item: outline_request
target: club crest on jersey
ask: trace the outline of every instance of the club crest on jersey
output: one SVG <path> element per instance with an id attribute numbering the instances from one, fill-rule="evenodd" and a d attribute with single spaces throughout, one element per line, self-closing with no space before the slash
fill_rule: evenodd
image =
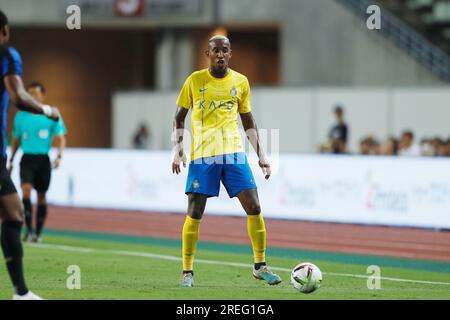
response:
<path id="1" fill-rule="evenodd" d="M 234 85 L 230 91 L 230 95 L 233 97 L 237 96 L 238 92 L 235 86 Z"/>
<path id="2" fill-rule="evenodd" d="M 193 188 L 196 189 L 200 188 L 199 187 L 199 184 L 197 180 L 195 180 L 193 184 Z"/>

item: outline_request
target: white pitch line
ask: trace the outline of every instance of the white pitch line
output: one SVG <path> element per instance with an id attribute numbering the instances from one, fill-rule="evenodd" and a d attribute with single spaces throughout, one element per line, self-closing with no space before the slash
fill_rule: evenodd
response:
<path id="1" fill-rule="evenodd" d="M 167 255 L 133 251 L 117 250 L 97 249 L 81 247 L 61 245 L 45 244 L 31 244 L 31 246 L 39 248 L 56 249 L 66 251 L 72 251 L 84 253 L 97 253 L 112 254 L 126 256 L 132 256 L 174 261 L 179 261 L 183 260 L 179 257 Z M 222 265 L 245 268 L 252 268 L 253 265 L 242 263 L 200 259 L 196 259 L 195 262 L 199 263 L 217 265 Z M 406 279 L 386 277 L 380 277 L 381 280 L 397 282 L 417 283 L 422 284 L 445 285 L 450 285 L 448 282 L 439 282 L 419 280 Z M 367 275 L 349 274 L 345 273 L 323 272 L 324 275 L 341 277 L 364 278 L 366 279 L 370 277 Z M 276 267 L 271 267 L 271 269 L 276 271 L 291 272 L 292 269 Z"/>

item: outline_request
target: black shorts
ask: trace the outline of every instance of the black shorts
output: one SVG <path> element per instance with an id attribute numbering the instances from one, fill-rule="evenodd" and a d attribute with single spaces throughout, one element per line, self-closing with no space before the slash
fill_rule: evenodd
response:
<path id="1" fill-rule="evenodd" d="M 0 196 L 5 196 L 10 194 L 17 193 L 17 191 L 11 178 L 6 166 L 7 160 L 2 157 L 0 157 Z"/>
<path id="2" fill-rule="evenodd" d="M 24 154 L 20 162 L 20 172 L 21 184 L 30 183 L 37 192 L 43 193 L 47 191 L 49 187 L 51 176 L 51 166 L 49 157 L 46 155 Z"/>

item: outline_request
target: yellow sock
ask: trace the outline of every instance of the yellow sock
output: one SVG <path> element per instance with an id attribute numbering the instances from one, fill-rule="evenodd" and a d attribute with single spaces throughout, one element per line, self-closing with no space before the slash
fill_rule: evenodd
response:
<path id="1" fill-rule="evenodd" d="M 257 215 L 247 215 L 247 225 L 248 233 L 250 237 L 252 244 L 254 255 L 254 263 L 258 263 L 265 262 L 266 237 L 266 231 L 264 221 L 261 213 Z"/>
<path id="2" fill-rule="evenodd" d="M 183 269 L 184 271 L 193 270 L 193 264 L 194 256 L 199 235 L 199 230 L 200 220 L 191 218 L 190 216 L 186 216 L 186 219 L 183 227 L 182 236 L 182 257 Z"/>

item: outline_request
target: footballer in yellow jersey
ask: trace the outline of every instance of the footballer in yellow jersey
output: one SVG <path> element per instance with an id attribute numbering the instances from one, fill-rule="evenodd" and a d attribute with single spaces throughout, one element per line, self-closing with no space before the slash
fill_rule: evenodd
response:
<path id="1" fill-rule="evenodd" d="M 209 69 L 204 69 L 193 73 L 187 78 L 177 101 L 177 105 L 187 109 L 191 109 L 191 120 L 192 136 L 191 161 L 201 158 L 205 158 L 218 155 L 231 154 L 244 151 L 238 126 L 237 117 L 238 113 L 247 113 L 251 111 L 250 100 L 250 90 L 247 78 L 243 75 L 235 71 L 230 69 L 227 75 L 223 78 L 216 78 L 210 74 Z"/>
<path id="2" fill-rule="evenodd" d="M 230 40 L 223 36 L 215 36 L 209 40 L 206 54 L 209 59 L 209 67 L 191 74 L 184 83 L 177 100 L 177 109 L 174 120 L 175 155 L 172 164 L 172 171 L 176 174 L 180 173 L 182 164 L 186 168 L 186 156 L 183 149 L 183 133 L 185 119 L 190 109 L 192 135 L 191 156 L 186 187 L 188 198 L 188 210 L 182 233 L 182 251 L 183 273 L 180 285 L 184 287 L 192 287 L 194 283 L 193 261 L 199 234 L 199 228 L 208 197 L 218 196 L 221 181 L 231 199 L 237 196 L 247 215 L 247 230 L 252 243 L 254 264 L 253 276 L 272 285 L 280 283 L 282 279 L 268 268 L 265 257 L 266 243 L 266 230 L 260 207 L 256 185 L 246 157 L 239 132 L 238 119 L 239 115 L 247 135 L 259 158 L 259 164 L 267 180 L 271 173 L 271 168 L 260 142 L 255 121 L 251 113 L 250 92 L 249 82 L 245 76 L 229 68 L 229 64 L 232 54 Z"/>

